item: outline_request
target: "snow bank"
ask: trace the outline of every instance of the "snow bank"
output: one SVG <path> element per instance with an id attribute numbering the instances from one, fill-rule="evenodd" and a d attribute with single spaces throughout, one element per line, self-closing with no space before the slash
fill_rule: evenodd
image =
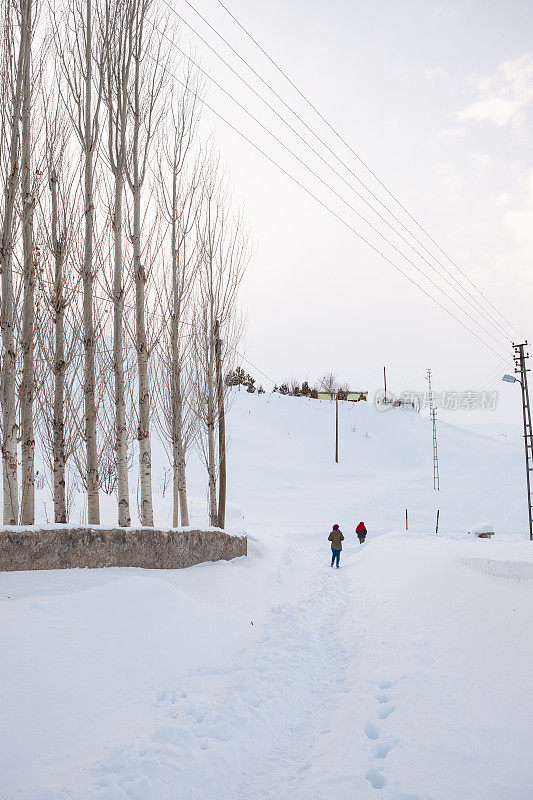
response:
<path id="1" fill-rule="evenodd" d="M 489 575 L 519 580 L 533 578 L 533 563 L 530 561 L 499 561 L 491 559 L 481 558 L 469 558 L 462 561 L 473 570 Z"/>

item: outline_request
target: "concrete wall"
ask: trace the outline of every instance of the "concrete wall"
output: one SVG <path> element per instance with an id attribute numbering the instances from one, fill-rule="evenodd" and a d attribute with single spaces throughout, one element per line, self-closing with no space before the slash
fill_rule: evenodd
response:
<path id="1" fill-rule="evenodd" d="M 215 529 L 205 531 L 188 529 L 162 531 L 151 528 L 120 528 L 55 526 L 57 527 L 13 527 L 0 530 L 0 571 L 122 566 L 127 567 L 158 568 L 172 569 L 188 567 L 202 562 L 232 559 L 247 554 L 247 540 L 245 536 L 234 535 Z"/>

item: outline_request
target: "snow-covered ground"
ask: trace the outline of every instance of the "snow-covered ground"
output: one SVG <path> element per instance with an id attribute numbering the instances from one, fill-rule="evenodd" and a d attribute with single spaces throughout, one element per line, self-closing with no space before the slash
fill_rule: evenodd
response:
<path id="1" fill-rule="evenodd" d="M 244 510 L 249 537 L 249 557 L 172 572 L 131 569 L 75 570 L 0 574 L 0 798 L 32 800 L 331 800 L 527 800 L 533 797 L 533 763 L 530 756 L 533 650 L 533 548 L 527 540 L 520 438 L 481 435 L 440 424 L 441 492 L 432 490 L 431 429 L 429 421 L 402 409 L 383 413 L 363 404 L 341 407 L 341 464 L 333 464 L 334 409 L 328 402 L 239 394 L 231 413 L 230 499 Z M 339 570 L 330 570 L 327 534 L 336 521 L 347 536 Z M 493 524 L 497 533 L 493 540 L 469 540 L 467 529 L 480 520 Z M 365 545 L 359 546 L 353 530 L 362 518 L 371 532 Z M 198 465 L 192 465 L 192 493 L 201 494 L 204 479 Z M 167 525 L 168 497 L 157 499 L 158 522 Z M 439 536 L 433 531 L 437 507 L 440 511 Z M 405 508 L 409 509 L 409 533 L 404 532 Z"/>

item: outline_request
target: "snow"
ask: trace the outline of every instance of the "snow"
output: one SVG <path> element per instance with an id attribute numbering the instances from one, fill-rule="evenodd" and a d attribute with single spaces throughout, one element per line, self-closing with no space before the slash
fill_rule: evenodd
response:
<path id="1" fill-rule="evenodd" d="M 478 536 L 481 534 L 494 534 L 494 527 L 492 524 L 484 522 L 486 523 L 478 523 L 472 526 L 470 530 L 470 534 Z"/>
<path id="2" fill-rule="evenodd" d="M 341 405 L 341 463 L 333 464 L 334 410 L 329 402 L 239 394 L 231 412 L 230 489 L 234 520 L 246 518 L 249 557 L 176 571 L 129 569 L 39 571 L 0 574 L 0 775 L 0 799 L 10 800 L 316 800 L 374 798 L 382 800 L 527 800 L 533 796 L 533 768 L 529 752 L 533 621 L 533 550 L 526 536 L 521 442 L 438 425 L 442 491 L 432 491 L 431 424 L 419 415 L 400 409 L 379 414 L 371 405 Z M 340 570 L 330 569 L 328 533 L 337 522 L 345 534 Z M 497 533 L 493 539 L 475 539 L 466 533 L 475 517 L 492 519 Z M 156 503 L 156 524 L 168 525 L 168 495 Z M 198 463 L 191 467 L 192 492 L 201 495 L 204 478 Z M 370 532 L 364 545 L 358 543 L 354 528 L 362 518 Z M 440 509 L 439 535 L 435 535 L 436 508 Z M 406 507 L 409 511 L 409 532 L 403 531 Z"/>

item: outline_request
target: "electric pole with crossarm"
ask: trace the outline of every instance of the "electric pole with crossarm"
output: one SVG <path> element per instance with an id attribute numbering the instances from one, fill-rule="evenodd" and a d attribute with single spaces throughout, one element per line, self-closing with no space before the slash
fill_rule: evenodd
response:
<path id="1" fill-rule="evenodd" d="M 504 375 L 503 380 L 507 382 L 519 382 L 521 386 L 522 400 L 524 440 L 525 448 L 526 472 L 527 499 L 528 509 L 529 535 L 530 540 L 533 540 L 533 520 L 531 486 L 531 474 L 533 470 L 533 436 L 530 404 L 527 378 L 527 374 L 530 370 L 526 366 L 526 360 L 530 355 L 523 350 L 527 345 L 527 341 L 520 344 L 513 344 L 514 352 L 515 370 L 515 374 L 521 377 L 516 377 L 512 375 Z"/>
<path id="2" fill-rule="evenodd" d="M 433 476 L 434 490 L 440 490 L 440 484 L 438 460 L 437 435 L 436 430 L 436 418 L 437 412 L 434 403 L 431 379 L 431 369 L 427 369 L 427 378 L 429 386 L 430 417 L 432 421 L 433 437 Z"/>

